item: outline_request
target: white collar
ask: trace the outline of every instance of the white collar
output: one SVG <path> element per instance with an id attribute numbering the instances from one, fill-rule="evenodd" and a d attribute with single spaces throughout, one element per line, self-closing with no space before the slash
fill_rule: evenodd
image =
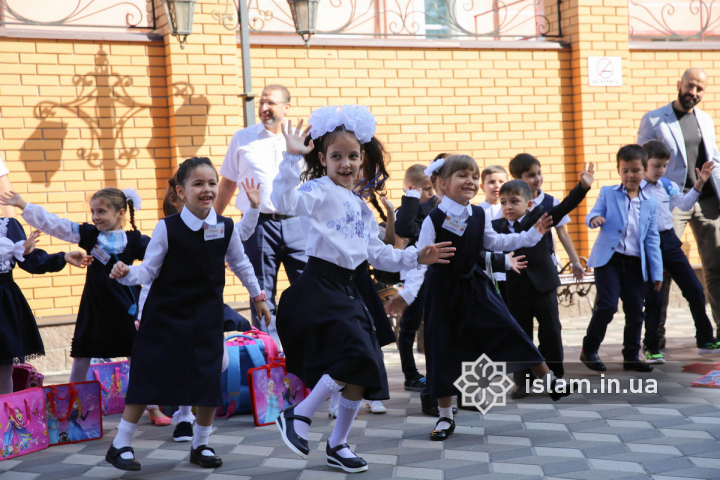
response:
<path id="1" fill-rule="evenodd" d="M 639 192 L 638 197 L 641 201 L 645 199 L 645 193 L 644 195 L 643 190 L 648 184 L 648 182 L 643 178 L 640 183 L 639 186 Z M 627 191 L 624 185 L 622 184 L 621 184 L 616 187 L 615 186 L 615 190 L 625 193 L 627 196 Z"/>
<path id="2" fill-rule="evenodd" d="M 280 138 L 284 138 L 281 132 L 277 135 L 267 129 L 262 122 L 261 122 L 257 124 L 257 128 L 258 138 L 268 138 L 268 137 L 277 139 Z"/>
<path id="3" fill-rule="evenodd" d="M 445 211 L 455 216 L 459 216 L 466 212 L 470 217 L 472 214 L 472 207 L 470 203 L 465 206 L 462 205 L 449 198 L 448 196 L 445 196 L 440 204 L 444 206 Z"/>
<path id="4" fill-rule="evenodd" d="M 518 219 L 514 221 L 508 220 L 509 225 L 514 228 L 514 226 L 516 223 L 520 223 L 524 218 L 527 214 L 524 215 Z"/>
<path id="5" fill-rule="evenodd" d="M 532 199 L 533 203 L 533 207 L 534 207 L 541 204 L 544 199 L 545 194 L 544 193 L 541 189 L 540 192 L 536 198 Z"/>
<path id="6" fill-rule="evenodd" d="M 181 210 L 180 216 L 184 223 L 193 231 L 197 231 L 201 229 L 204 224 L 213 225 L 217 225 L 217 214 L 212 207 L 206 219 L 202 220 L 197 217 L 184 206 L 182 212 Z"/>

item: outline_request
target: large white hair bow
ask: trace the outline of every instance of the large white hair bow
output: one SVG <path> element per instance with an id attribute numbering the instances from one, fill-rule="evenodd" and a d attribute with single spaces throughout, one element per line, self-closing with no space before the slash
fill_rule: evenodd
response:
<path id="1" fill-rule="evenodd" d="M 129 187 L 122 190 L 128 200 L 132 200 L 134 209 L 136 210 L 140 210 L 142 205 L 142 200 L 138 192 L 134 189 Z"/>
<path id="2" fill-rule="evenodd" d="M 327 133 L 335 130 L 338 126 L 343 125 L 345 129 L 353 132 L 360 142 L 362 144 L 368 143 L 374 135 L 376 130 L 376 122 L 375 118 L 368 108 L 358 105 L 345 105 L 341 106 L 330 106 L 322 107 L 312 112 L 308 121 L 311 126 L 310 133 L 312 139 L 316 139 Z"/>

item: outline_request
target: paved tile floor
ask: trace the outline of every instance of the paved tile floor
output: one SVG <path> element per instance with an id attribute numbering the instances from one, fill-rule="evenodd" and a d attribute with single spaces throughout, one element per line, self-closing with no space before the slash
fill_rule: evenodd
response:
<path id="1" fill-rule="evenodd" d="M 430 442 L 427 437 L 436 420 L 421 414 L 419 394 L 403 391 L 397 350 L 385 349 L 392 392 L 386 415 L 375 415 L 361 409 L 348 441 L 370 464 L 369 471 L 355 476 L 364 479 L 403 478 L 428 479 L 582 479 L 586 480 L 627 479 L 720 479 L 720 390 L 689 387 L 689 383 L 700 375 L 681 372 L 682 364 L 712 360 L 697 355 L 693 337 L 695 331 L 687 310 L 672 309 L 666 363 L 651 374 L 626 375 L 620 369 L 622 322 L 612 324 L 600 355 L 609 366 L 605 378 L 618 378 L 623 384 L 651 377 L 657 381 L 657 393 L 630 395 L 577 394 L 555 403 L 542 394 L 494 408 L 486 415 L 462 409 L 457 416 L 457 432 L 446 442 Z M 283 445 L 275 426 L 256 428 L 248 415 L 216 421 L 211 443 L 225 463 L 213 472 L 188 464 L 189 445 L 172 442 L 172 427 L 154 427 L 145 416 L 133 446 L 143 466 L 141 472 L 127 473 L 114 469 L 104 462 L 104 455 L 116 432 L 119 415 L 104 417 L 105 437 L 100 440 L 74 445 L 52 447 L 44 451 L 0 462 L 0 479 L 133 478 L 162 479 L 260 479 L 277 480 L 292 479 L 327 480 L 347 477 L 325 465 L 324 443 L 333 427 L 323 408 L 315 415 L 310 437 L 312 451 L 308 460 L 301 460 Z M 586 319 L 565 321 L 566 378 L 587 378 L 596 388 L 603 378 L 577 362 Z M 53 377 L 49 381 L 62 382 L 64 377 Z"/>

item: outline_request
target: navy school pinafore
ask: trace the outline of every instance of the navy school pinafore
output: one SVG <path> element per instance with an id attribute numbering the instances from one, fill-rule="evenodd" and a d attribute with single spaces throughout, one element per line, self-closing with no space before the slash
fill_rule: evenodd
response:
<path id="1" fill-rule="evenodd" d="M 223 351 L 223 292 L 225 284 L 225 259 L 234 227 L 233 220 L 217 215 L 217 223 L 225 223 L 224 238 L 205 241 L 203 228 L 193 232 L 183 221 L 179 213 L 165 218 L 168 241 L 168 250 L 157 278 L 152 283 L 143 311 L 142 320 L 135 345 L 126 400 L 126 404 L 165 404 L 203 406 L 218 406 L 222 403 L 221 374 Z"/>
<path id="2" fill-rule="evenodd" d="M 485 273 L 476 263 L 484 246 L 485 213 L 481 207 L 472 206 L 472 214 L 467 220 L 467 227 L 462 237 L 443 228 L 446 215 L 439 207 L 429 214 L 436 232 L 435 244 L 450 241 L 456 249 L 448 264 L 430 264 L 426 275 L 427 295 L 425 314 L 425 339 L 428 389 L 432 398 L 456 396 L 458 392 L 453 383 L 462 373 L 462 362 L 473 362 L 484 353 L 494 362 L 507 362 L 506 373 L 526 368 L 544 362 L 543 358 L 527 335 L 512 317 L 502 299 Z"/>

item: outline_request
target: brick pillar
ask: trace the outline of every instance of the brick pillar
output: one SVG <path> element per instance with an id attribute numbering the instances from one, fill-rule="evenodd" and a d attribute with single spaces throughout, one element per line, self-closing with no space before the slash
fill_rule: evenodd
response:
<path id="1" fill-rule="evenodd" d="M 628 8 L 627 0 L 572 0 L 561 5 L 563 34 L 571 49 L 573 124 L 576 168 L 579 172 L 585 162 L 596 162 L 596 184 L 585 202 L 576 211 L 573 234 L 579 254 L 587 256 L 597 231 L 589 231 L 582 225 L 585 215 L 595 203 L 600 186 L 620 183 L 615 168 L 615 155 L 620 146 L 636 142 L 636 131 L 632 129 L 629 77 L 630 57 L 629 53 Z M 589 56 L 622 57 L 623 86 L 589 86 L 588 61 Z M 601 171 L 597 169 L 598 164 L 603 166 Z"/>
<path id="2" fill-rule="evenodd" d="M 212 11 L 221 9 L 216 0 L 198 0 L 195 9 L 193 33 L 187 37 L 185 48 L 181 48 L 178 39 L 170 34 L 164 10 L 159 1 L 157 9 L 158 22 L 164 35 L 167 74 L 169 143 L 171 162 L 173 168 L 187 158 L 193 156 L 208 156 L 219 170 L 232 135 L 240 128 L 240 107 L 237 95 L 241 92 L 238 83 L 238 62 L 236 32 L 225 28 L 212 16 Z"/>

